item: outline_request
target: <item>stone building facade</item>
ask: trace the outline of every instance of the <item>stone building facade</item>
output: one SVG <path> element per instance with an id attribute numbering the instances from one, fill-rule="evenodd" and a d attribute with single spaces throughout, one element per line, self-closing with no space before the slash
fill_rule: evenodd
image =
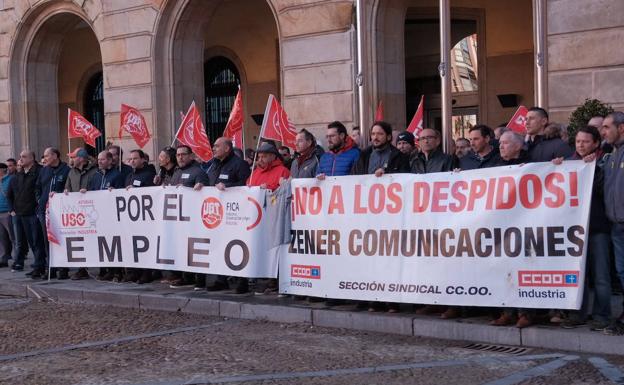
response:
<path id="1" fill-rule="evenodd" d="M 440 60 L 438 0 L 0 0 L 0 157 L 12 156 L 26 146 L 40 153 L 46 146 L 56 146 L 63 150 L 82 144 L 78 139 L 67 140 L 67 107 L 85 114 L 105 133 L 103 141 L 121 144 L 126 150 L 135 147 L 130 137 L 118 137 L 120 107 L 122 103 L 140 108 L 154 137 L 145 149 L 154 158 L 158 149 L 170 144 L 182 112 L 195 100 L 203 113 L 212 138 L 218 136 L 237 85 L 243 91 L 246 145 L 253 148 L 260 129 L 255 119 L 262 115 L 269 93 L 278 96 L 295 125 L 321 134 L 328 121 L 341 120 L 348 126 L 370 126 L 377 103 L 383 100 L 386 118 L 397 130 L 406 127 L 421 95 L 425 95 L 426 125 L 439 127 L 440 101 L 438 66 Z M 614 47 L 624 34 L 624 1 L 612 0 L 451 0 L 451 46 L 461 48 L 466 37 L 472 37 L 471 53 L 475 89 L 453 93 L 453 113 L 459 117 L 471 117 L 494 126 L 509 118 L 518 104 L 534 105 L 539 91 L 546 95 L 543 103 L 560 122 L 586 97 L 596 97 L 619 108 L 624 107 L 624 89 L 619 84 L 624 78 L 624 53 Z M 536 80 L 536 38 L 546 41 L 542 70 L 547 74 L 539 89 Z M 517 103 L 503 107 L 499 95 L 514 95 Z M 542 20 L 546 28 L 537 37 L 535 20 Z M 535 18 L 535 10 L 541 4 L 544 8 L 543 20 Z M 359 4 L 362 15 L 359 32 L 356 20 L 356 8 Z"/>

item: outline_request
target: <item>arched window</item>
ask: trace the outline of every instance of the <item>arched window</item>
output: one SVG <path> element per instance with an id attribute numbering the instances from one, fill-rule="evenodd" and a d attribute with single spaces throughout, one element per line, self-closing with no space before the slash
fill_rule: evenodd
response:
<path id="1" fill-rule="evenodd" d="M 102 135 L 96 139 L 96 147 L 94 150 L 91 146 L 86 146 L 87 151 L 92 155 L 96 155 L 105 148 L 105 130 L 104 107 L 103 84 L 103 76 L 102 72 L 97 72 L 89 81 L 85 90 L 84 103 L 84 115 L 93 125 L 99 129 Z"/>
<path id="2" fill-rule="evenodd" d="M 235 65 L 228 59 L 224 57 L 218 56 L 207 61 L 204 66 L 206 126 L 207 134 L 212 143 L 222 135 L 226 126 L 240 83 L 240 78 L 239 73 Z"/>

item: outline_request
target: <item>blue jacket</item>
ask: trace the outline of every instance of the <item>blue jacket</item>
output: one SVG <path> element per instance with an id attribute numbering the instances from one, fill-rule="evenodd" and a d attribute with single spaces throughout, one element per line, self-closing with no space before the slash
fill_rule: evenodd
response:
<path id="1" fill-rule="evenodd" d="M 46 166 L 41 169 L 36 183 L 36 187 L 38 199 L 37 214 L 44 214 L 49 197 L 50 192 L 58 193 L 62 193 L 64 190 L 67 178 L 71 168 L 64 162 L 60 162 L 57 167 Z"/>
<path id="2" fill-rule="evenodd" d="M 624 223 L 624 201 L 621 194 L 624 189 L 624 141 L 620 141 L 612 153 L 608 154 L 604 157 L 604 163 L 603 167 L 604 175 L 604 200 L 607 216 L 612 223 Z"/>
<path id="3" fill-rule="evenodd" d="M 0 182 L 0 213 L 6 213 L 10 211 L 9 203 L 7 197 L 7 193 L 9 188 L 10 182 L 13 176 L 11 175 L 5 175 Z"/>
<path id="4" fill-rule="evenodd" d="M 124 180 L 122 175 L 117 168 L 112 168 L 104 172 L 103 170 L 99 169 L 94 173 L 87 186 L 87 190 L 90 191 L 105 190 L 109 188 L 115 189 L 124 187 Z"/>
<path id="5" fill-rule="evenodd" d="M 356 163 L 359 157 L 360 153 L 359 149 L 355 146 L 354 142 L 348 135 L 345 144 L 343 148 L 337 152 L 328 151 L 322 155 L 319 161 L 319 165 L 317 170 L 317 174 L 324 174 L 327 176 L 339 176 L 350 175 L 353 167 Z"/>

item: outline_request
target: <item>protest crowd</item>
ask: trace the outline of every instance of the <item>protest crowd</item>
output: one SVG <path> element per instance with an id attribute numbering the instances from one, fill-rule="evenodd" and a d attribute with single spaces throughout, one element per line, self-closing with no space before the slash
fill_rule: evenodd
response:
<path id="1" fill-rule="evenodd" d="M 547 111 L 535 106 L 526 114 L 526 134 L 521 134 L 502 125 L 493 129 L 483 123 L 470 128 L 468 137 L 455 140 L 455 149 L 446 154 L 441 147 L 441 132 L 426 127 L 417 133 L 403 131 L 396 134 L 391 125 L 383 121 L 374 122 L 369 131 L 369 146 L 363 148 L 359 127 L 350 132 L 338 121 L 328 123 L 325 134 L 326 151 L 319 144 L 319 140 L 307 129 L 297 130 L 294 151 L 271 140 L 261 140 L 256 149 L 237 149 L 230 137 L 221 137 L 212 144 L 213 158 L 206 162 L 198 161 L 191 146 L 185 144 L 163 148 L 159 153 L 156 168 L 140 148 L 125 153 L 119 146 L 111 144 L 93 158 L 85 148 L 77 148 L 68 155 L 68 163 L 56 148 L 47 148 L 39 162 L 34 151 L 22 150 L 17 160 L 12 158 L 0 164 L 0 267 L 9 268 L 16 273 L 24 271 L 33 279 L 88 279 L 97 273 L 83 268 L 71 272 L 66 268 L 49 269 L 49 246 L 46 225 L 46 208 L 51 195 L 114 189 L 138 189 L 151 186 L 181 186 L 198 190 L 210 185 L 222 191 L 237 186 L 256 186 L 273 191 L 293 178 L 315 178 L 326 184 L 328 177 L 370 174 L 372 178 L 394 173 L 430 174 L 541 162 L 561 163 L 570 160 L 596 161 L 589 226 L 586 287 L 581 308 L 577 311 L 542 311 L 534 309 L 488 309 L 469 307 L 431 305 L 416 305 L 416 314 L 438 314 L 445 319 L 465 317 L 475 313 L 492 314 L 491 325 L 526 327 L 539 322 L 553 322 L 567 329 L 589 324 L 592 330 L 614 335 L 624 334 L 624 313 L 616 317 L 611 314 L 611 294 L 624 284 L 624 198 L 619 195 L 624 189 L 624 112 L 614 112 L 606 116 L 595 116 L 575 134 L 572 147 L 564 139 L 567 133 L 561 126 L 550 122 Z M 171 287 L 213 291 L 232 290 L 240 294 L 249 292 L 251 287 L 248 279 L 173 271 L 121 268 L 100 268 L 95 278 L 102 281 L 147 283 L 159 280 Z M 398 312 L 399 304 L 357 301 L 353 305 L 372 311 Z M 277 293 L 277 280 L 267 280 L 260 290 L 264 294 Z M 326 301 L 328 306 L 344 305 L 346 301 L 321 298 L 297 298 L 309 301 Z M 28 269 L 24 259 L 30 250 L 35 259 Z"/>

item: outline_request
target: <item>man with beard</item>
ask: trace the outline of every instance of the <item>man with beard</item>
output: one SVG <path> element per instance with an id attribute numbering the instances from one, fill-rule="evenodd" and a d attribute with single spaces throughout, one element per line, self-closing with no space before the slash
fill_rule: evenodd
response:
<path id="1" fill-rule="evenodd" d="M 386 173 L 400 173 L 409 172 L 409 158 L 395 147 L 391 144 L 392 138 L 392 128 L 390 124 L 382 121 L 376 121 L 372 126 L 370 136 L 371 146 L 362 151 L 358 160 L 353 169 L 353 174 L 358 175 L 373 174 L 380 176 Z"/>
<path id="2" fill-rule="evenodd" d="M 317 178 L 323 180 L 327 176 L 337 176 L 350 175 L 352 169 L 359 156 L 360 152 L 356 144 L 350 136 L 348 136 L 347 131 L 344 125 L 338 121 L 334 121 L 328 125 L 326 136 L 329 150 L 322 155 L 319 161 L 319 165 L 317 173 Z"/>

